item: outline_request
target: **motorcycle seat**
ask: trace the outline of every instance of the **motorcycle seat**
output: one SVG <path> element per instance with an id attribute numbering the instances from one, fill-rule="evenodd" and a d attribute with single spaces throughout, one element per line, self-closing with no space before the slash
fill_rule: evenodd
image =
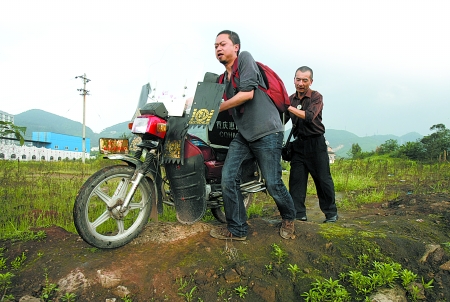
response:
<path id="1" fill-rule="evenodd" d="M 199 138 L 191 134 L 189 134 L 189 141 L 194 145 L 198 147 L 202 153 L 205 162 L 206 161 L 210 161 L 215 159 L 215 154 L 213 148 L 212 148 L 202 140 Z"/>

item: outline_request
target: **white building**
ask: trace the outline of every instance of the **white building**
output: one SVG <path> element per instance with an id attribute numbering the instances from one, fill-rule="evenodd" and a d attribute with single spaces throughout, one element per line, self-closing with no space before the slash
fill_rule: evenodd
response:
<path id="1" fill-rule="evenodd" d="M 33 140 L 25 140 L 25 144 L 21 147 L 19 142 L 13 134 L 0 138 L 0 159 L 9 160 L 20 160 L 27 161 L 31 160 L 42 161 L 40 160 L 47 161 L 70 160 L 82 159 L 83 155 L 82 148 L 82 138 L 74 136 L 67 135 L 49 132 L 33 132 L 32 136 Z M 0 120 L 14 123 L 14 116 L 0 110 Z M 90 139 L 86 138 L 86 150 L 90 150 Z M 89 158 L 89 151 L 85 153 L 85 158 Z"/>
<path id="2" fill-rule="evenodd" d="M 29 146 L 27 142 L 22 146 L 14 144 L 0 144 L 0 159 L 18 160 L 27 161 L 33 160 L 40 161 L 47 161 L 70 160 L 82 159 L 82 152 L 75 151 L 55 150 L 50 149 L 43 147 L 37 147 L 33 145 Z M 84 155 L 89 159 L 89 154 L 87 153 Z"/>

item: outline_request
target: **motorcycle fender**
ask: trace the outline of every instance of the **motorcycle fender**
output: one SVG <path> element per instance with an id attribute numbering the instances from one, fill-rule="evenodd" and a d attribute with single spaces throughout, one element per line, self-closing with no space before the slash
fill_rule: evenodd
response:
<path id="1" fill-rule="evenodd" d="M 142 161 L 136 158 L 129 155 L 121 154 L 108 154 L 103 156 L 104 159 L 120 160 L 125 162 L 130 165 L 137 167 L 139 167 L 143 164 Z"/>
<path id="2" fill-rule="evenodd" d="M 201 219 L 204 215 L 206 211 L 206 192 L 205 169 L 203 157 L 201 151 L 194 145 L 186 139 L 185 144 L 186 151 L 184 160 L 184 164 L 166 163 L 165 167 L 171 190 L 176 210 L 178 222 L 185 224 L 191 224 Z"/>
<path id="3" fill-rule="evenodd" d="M 140 160 L 128 155 L 118 154 L 110 154 L 103 157 L 106 159 L 121 160 L 129 165 L 133 166 L 137 168 L 141 166 L 144 163 Z M 148 177 L 156 183 L 156 175 L 153 171 L 149 171 L 146 175 L 146 177 Z"/>

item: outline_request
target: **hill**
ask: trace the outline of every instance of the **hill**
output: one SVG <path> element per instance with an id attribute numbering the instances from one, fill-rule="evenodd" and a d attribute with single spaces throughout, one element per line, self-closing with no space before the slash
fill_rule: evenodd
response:
<path id="1" fill-rule="evenodd" d="M 382 144 L 391 139 L 393 140 L 397 140 L 398 144 L 401 145 L 407 142 L 413 142 L 417 140 L 422 138 L 423 136 L 416 132 L 411 132 L 401 136 L 389 135 L 377 135 L 362 137 L 356 135 L 347 131 L 341 130 L 327 129 L 325 135 L 326 138 L 333 149 L 336 155 L 340 157 L 347 157 L 347 153 L 351 148 L 352 144 L 358 144 L 364 152 L 372 151 Z"/>
<path id="2" fill-rule="evenodd" d="M 14 117 L 16 125 L 27 127 L 25 138 L 31 140 L 32 132 L 51 132 L 76 136 L 81 136 L 82 132 L 82 123 L 78 122 L 38 109 L 32 109 L 19 114 Z M 338 157 L 346 157 L 348 152 L 351 148 L 352 144 L 357 144 L 361 147 L 362 151 L 370 151 L 374 150 L 389 139 L 393 139 L 398 141 L 399 145 L 409 142 L 412 142 L 423 137 L 419 133 L 413 132 L 401 136 L 389 135 L 376 135 L 364 137 L 360 137 L 350 132 L 343 130 L 327 129 L 325 136 Z M 95 133 L 86 125 L 86 137 L 90 139 L 92 147 L 98 147 L 98 142 L 100 137 L 115 138 L 130 134 L 127 121 L 110 126 L 99 133 Z M 285 137 L 288 136 L 290 129 L 286 129 Z"/>
<path id="3" fill-rule="evenodd" d="M 32 132 L 51 132 L 75 136 L 82 136 L 82 123 L 38 109 L 32 109 L 14 116 L 14 121 L 15 125 L 26 127 L 25 139 L 32 139 Z M 114 125 L 105 129 L 100 133 L 94 133 L 87 125 L 85 129 L 86 138 L 89 138 L 91 142 L 91 147 L 98 147 L 98 142 L 100 137 L 116 138 L 129 133 L 128 126 L 128 121 Z"/>
<path id="4" fill-rule="evenodd" d="M 25 139 L 31 139 L 32 135 L 32 132 L 51 132 L 69 135 L 77 136 L 81 136 L 82 132 L 82 123 L 71 120 L 39 109 L 33 109 L 24 112 L 20 114 L 14 116 L 14 121 L 15 125 L 27 127 L 25 135 Z M 90 128 L 86 126 L 86 137 L 91 137 L 95 134 Z"/>
<path id="5" fill-rule="evenodd" d="M 423 136 L 416 132 L 411 132 L 402 136 L 388 135 L 377 135 L 362 137 L 360 137 L 350 132 L 343 130 L 327 129 L 325 135 L 326 139 L 331 147 L 334 151 L 337 157 L 348 157 L 347 153 L 351 148 L 352 144 L 358 144 L 364 152 L 372 151 L 382 144 L 391 139 L 396 140 L 400 146 L 401 145 L 407 142 L 413 142 L 423 137 Z M 285 130 L 285 138 L 287 138 L 291 129 L 290 128 Z"/>

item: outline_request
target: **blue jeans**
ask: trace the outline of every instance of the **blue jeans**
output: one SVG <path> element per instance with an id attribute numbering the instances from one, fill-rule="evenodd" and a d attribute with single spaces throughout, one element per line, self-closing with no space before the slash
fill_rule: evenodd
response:
<path id="1" fill-rule="evenodd" d="M 233 140 L 230 145 L 222 172 L 222 191 L 224 202 L 224 208 L 227 221 L 227 228 L 233 235 L 241 237 L 246 236 L 248 232 L 247 215 L 243 201 L 243 197 L 240 191 L 240 185 L 241 165 L 246 159 L 256 158 L 266 184 L 266 188 L 275 201 L 282 219 L 291 221 L 295 219 L 296 212 L 292 198 L 282 180 L 281 155 L 281 150 L 283 139 L 283 132 L 278 132 L 266 136 L 252 142 L 247 142 L 239 133 Z"/>

